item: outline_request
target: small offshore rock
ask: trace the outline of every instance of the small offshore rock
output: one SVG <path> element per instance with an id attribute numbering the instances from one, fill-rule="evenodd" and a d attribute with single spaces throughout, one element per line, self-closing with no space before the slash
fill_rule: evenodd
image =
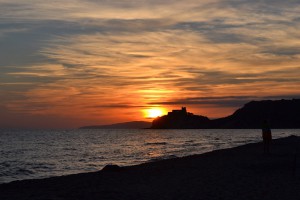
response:
<path id="1" fill-rule="evenodd" d="M 120 171 L 121 169 L 121 167 L 117 165 L 107 165 L 100 171 L 106 171 L 104 172 L 109 171 L 111 171 L 115 172 L 116 171 Z"/>

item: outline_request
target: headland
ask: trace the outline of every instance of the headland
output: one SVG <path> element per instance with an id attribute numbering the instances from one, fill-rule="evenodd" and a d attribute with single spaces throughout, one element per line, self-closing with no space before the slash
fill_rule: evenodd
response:
<path id="1" fill-rule="evenodd" d="M 222 118 L 216 119 L 210 119 L 205 116 L 197 115 L 187 112 L 187 107 L 182 107 L 181 110 L 174 110 L 166 115 L 154 119 L 151 128 L 154 129 L 256 129 L 261 128 L 262 122 L 263 120 L 267 120 L 270 124 L 271 128 L 282 129 L 300 129 L 300 99 L 293 99 L 291 100 L 276 100 L 252 101 L 246 104 L 241 108 L 237 110 L 231 115 Z"/>

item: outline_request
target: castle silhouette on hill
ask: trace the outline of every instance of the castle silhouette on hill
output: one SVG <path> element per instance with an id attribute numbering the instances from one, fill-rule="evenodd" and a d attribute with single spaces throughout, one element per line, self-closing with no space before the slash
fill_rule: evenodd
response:
<path id="1" fill-rule="evenodd" d="M 172 110 L 172 112 L 168 112 L 168 116 L 173 117 L 180 117 L 189 115 L 193 115 L 193 113 L 188 113 L 186 107 L 182 107 L 182 109 L 180 110 Z"/>
<path id="2" fill-rule="evenodd" d="M 287 129 L 300 128 L 300 99 L 295 99 L 291 100 L 278 100 L 274 101 L 270 100 L 258 101 L 252 101 L 246 104 L 241 108 L 235 111 L 232 115 L 222 118 L 211 120 L 207 117 L 187 112 L 186 107 L 182 107 L 181 110 L 173 110 L 164 116 L 158 117 L 153 120 L 151 128 L 154 129 L 199 129 L 197 128 L 206 129 L 217 129 L 221 128 L 238 129 L 242 129 L 261 128 L 261 124 L 264 119 L 268 120 L 271 124 L 271 128 L 282 128 Z"/>
<path id="3" fill-rule="evenodd" d="M 210 121 L 207 117 L 195 115 L 192 113 L 187 112 L 186 106 L 181 108 L 183 109 L 179 110 L 173 110 L 166 115 L 161 117 L 159 117 L 153 120 L 151 128 L 164 129 L 172 129 L 191 128 L 198 128 L 200 124 L 204 124 L 209 122 Z"/>

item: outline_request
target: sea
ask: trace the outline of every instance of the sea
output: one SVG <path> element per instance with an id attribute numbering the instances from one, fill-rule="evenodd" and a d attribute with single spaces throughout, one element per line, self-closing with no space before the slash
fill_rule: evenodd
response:
<path id="1" fill-rule="evenodd" d="M 0 132 L 0 183 L 5 183 L 19 180 L 32 179 L 39 179 L 49 177 L 79 173 L 99 171 L 106 165 L 111 164 L 115 164 L 121 166 L 128 166 L 165 159 L 180 157 L 208 152 L 215 150 L 230 148 L 249 143 L 253 143 L 261 141 L 261 130 L 255 129 L 249 129 L 245 130 L 237 129 L 219 129 L 215 130 L 211 129 L 167 130 L 137 129 L 101 129 L 89 130 L 85 129 L 67 130 L 16 130 L 2 129 Z M 300 136 L 300 129 L 291 130 L 285 129 L 272 130 L 273 138 L 279 138 L 294 135 Z"/>

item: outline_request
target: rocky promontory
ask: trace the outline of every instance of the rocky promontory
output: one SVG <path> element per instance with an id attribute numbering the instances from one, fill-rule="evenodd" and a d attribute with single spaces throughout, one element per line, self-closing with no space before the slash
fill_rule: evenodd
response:
<path id="1" fill-rule="evenodd" d="M 300 99 L 295 99 L 291 100 L 276 100 L 252 101 L 246 104 L 241 108 L 235 111 L 232 115 L 222 118 L 210 120 L 210 119 L 204 116 L 197 115 L 187 112 L 187 109 L 183 106 L 181 110 L 174 110 L 166 115 L 161 117 L 157 117 L 152 123 L 151 128 L 156 129 L 225 129 L 252 129 L 261 128 L 261 124 L 263 120 L 268 120 L 272 128 L 281 129 L 296 129 L 300 128 Z"/>

